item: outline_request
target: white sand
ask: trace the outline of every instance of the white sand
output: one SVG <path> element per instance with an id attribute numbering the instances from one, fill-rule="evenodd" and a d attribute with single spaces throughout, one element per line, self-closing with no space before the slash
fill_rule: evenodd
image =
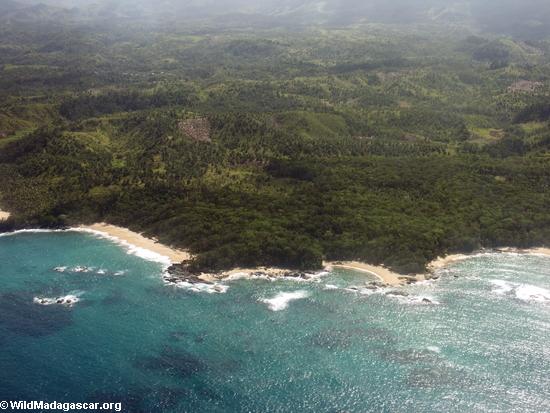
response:
<path id="1" fill-rule="evenodd" d="M 140 234 L 125 228 L 103 223 L 97 223 L 92 225 L 79 227 L 79 228 L 101 232 L 113 237 L 120 239 L 132 245 L 151 251 L 155 253 L 169 258 L 172 263 L 180 263 L 185 260 L 193 258 L 189 252 L 162 244 L 152 239 L 147 238 Z"/>
<path id="2" fill-rule="evenodd" d="M 433 271 L 444 268 L 449 265 L 455 262 L 463 260 L 469 258 L 469 255 L 463 254 L 453 254 L 443 257 L 439 257 L 429 263 L 427 267 L 431 271 Z"/>
<path id="3" fill-rule="evenodd" d="M 399 274 L 391 271 L 385 267 L 372 265 L 356 261 L 344 261 L 346 262 L 331 263 L 327 263 L 329 267 L 343 268 L 369 273 L 375 276 L 385 283 L 389 285 L 395 286 L 404 284 L 406 280 L 406 276 L 405 278 Z"/>

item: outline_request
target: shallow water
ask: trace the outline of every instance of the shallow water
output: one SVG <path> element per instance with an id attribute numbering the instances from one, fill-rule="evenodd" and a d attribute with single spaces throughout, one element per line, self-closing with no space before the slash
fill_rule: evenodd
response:
<path id="1" fill-rule="evenodd" d="M 441 271 L 442 280 L 406 287 L 409 297 L 392 296 L 363 289 L 367 275 L 340 270 L 310 282 L 299 281 L 233 280 L 224 294 L 197 292 L 163 285 L 161 263 L 148 261 L 109 241 L 90 234 L 60 232 L 52 233 L 24 233 L 0 238 L 0 400 L 93 401 L 123 402 L 124 411 L 209 412 L 245 411 L 378 412 L 550 412 L 550 258 L 515 254 L 482 254 Z M 71 300 L 57 305 L 58 297 Z M 43 306 L 39 299 L 54 299 Z"/>

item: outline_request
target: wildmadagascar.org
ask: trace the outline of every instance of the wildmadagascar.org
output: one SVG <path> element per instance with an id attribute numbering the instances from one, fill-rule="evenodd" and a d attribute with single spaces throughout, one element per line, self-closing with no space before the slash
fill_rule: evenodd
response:
<path id="1" fill-rule="evenodd" d="M 15 410 L 41 411 L 45 410 L 71 412 L 69 411 L 88 410 L 100 410 L 122 412 L 122 403 L 107 402 L 103 403 L 99 402 L 80 403 L 62 402 L 64 403 L 53 401 L 54 402 L 34 401 L 0 401 L 0 408 L 4 410 L 8 409 Z"/>

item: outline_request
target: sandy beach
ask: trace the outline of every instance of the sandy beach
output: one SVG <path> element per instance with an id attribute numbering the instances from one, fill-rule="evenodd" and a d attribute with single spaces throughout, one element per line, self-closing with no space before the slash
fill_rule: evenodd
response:
<path id="1" fill-rule="evenodd" d="M 472 254 L 453 254 L 435 259 L 427 265 L 428 274 L 402 275 L 382 266 L 377 266 L 357 261 L 346 261 L 324 262 L 325 270 L 329 271 L 333 268 L 342 268 L 372 274 L 388 286 L 398 286 L 417 281 L 422 281 L 430 278 L 429 274 L 446 267 L 451 264 L 468 258 L 479 253 L 479 251 Z M 162 244 L 153 239 L 147 238 L 140 234 L 125 228 L 103 223 L 98 223 L 91 225 L 78 227 L 82 229 L 97 231 L 116 238 L 141 248 L 149 250 L 169 258 L 172 263 L 180 263 L 193 257 L 189 252 Z M 215 274 L 202 273 L 197 277 L 207 282 L 214 282 L 224 280 L 255 278 L 261 276 L 272 278 L 288 277 L 289 270 L 280 268 L 258 267 L 260 268 L 237 268 Z M 486 252 L 508 252 L 546 255 L 550 256 L 550 248 L 540 247 L 531 249 L 503 248 Z M 0 211 L 0 219 L 9 217 L 9 213 Z"/>
<path id="2" fill-rule="evenodd" d="M 375 276 L 380 279 L 384 283 L 389 285 L 396 286 L 404 284 L 409 277 L 403 276 L 397 273 L 391 271 L 385 267 L 377 266 L 372 265 L 356 261 L 346 261 L 344 262 L 336 262 L 326 263 L 328 267 L 349 269 L 357 271 L 369 273 Z"/>
<path id="3" fill-rule="evenodd" d="M 531 254 L 550 256 L 550 248 L 540 247 L 525 249 L 509 247 L 507 248 L 501 248 L 492 250 L 480 251 L 470 254 L 453 254 L 443 257 L 439 257 L 428 264 L 427 268 L 431 272 L 444 268 L 453 263 L 470 258 L 471 257 L 484 252 L 489 253 L 493 252 L 494 253 L 508 253 Z"/>
<path id="4" fill-rule="evenodd" d="M 10 213 L 5 211 L 0 210 L 0 221 L 6 220 L 10 217 Z"/>
<path id="5" fill-rule="evenodd" d="M 538 248 L 522 249 L 505 249 L 500 251 L 506 252 L 510 252 L 523 253 L 532 254 L 545 255 L 550 256 L 550 248 L 542 247 L 536 247 Z"/>
<path id="6" fill-rule="evenodd" d="M 453 254 L 442 257 L 439 257 L 429 263 L 427 267 L 429 271 L 435 271 L 444 268 L 452 263 L 466 259 L 470 257 L 470 255 L 464 254 Z"/>
<path id="7" fill-rule="evenodd" d="M 167 257 L 174 263 L 179 263 L 192 257 L 189 252 L 161 244 L 153 239 L 147 238 L 140 234 L 132 231 L 126 228 L 116 226 L 104 223 L 98 223 L 91 225 L 78 227 L 82 229 L 97 231 L 119 239 L 136 246 L 156 253 Z"/>

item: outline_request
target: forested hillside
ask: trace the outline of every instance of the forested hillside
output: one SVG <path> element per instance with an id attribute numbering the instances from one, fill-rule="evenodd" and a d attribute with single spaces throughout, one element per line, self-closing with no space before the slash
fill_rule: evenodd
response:
<path id="1" fill-rule="evenodd" d="M 136 28 L 121 23 L 107 28 L 99 23 L 59 24 L 28 22 L 21 15 L 0 26 L 0 206 L 12 212 L 11 220 L 0 224 L 1 230 L 35 226 L 57 227 L 104 220 L 138 230 L 196 253 L 194 268 L 214 270 L 236 266 L 275 265 L 299 268 L 319 268 L 323 259 L 358 259 L 406 273 L 418 271 L 439 254 L 509 245 L 523 247 L 550 244 L 550 42 L 542 37 L 506 37 L 447 26 L 387 26 L 363 24 L 353 26 L 282 29 L 212 28 L 212 24 Z"/>

